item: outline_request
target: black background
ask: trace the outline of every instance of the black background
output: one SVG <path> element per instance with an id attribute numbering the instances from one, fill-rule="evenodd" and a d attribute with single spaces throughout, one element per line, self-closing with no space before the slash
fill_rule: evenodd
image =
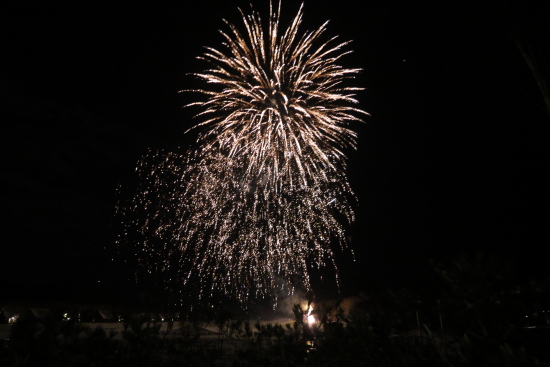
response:
<path id="1" fill-rule="evenodd" d="M 341 40 L 351 40 L 354 53 L 342 59 L 343 66 L 363 68 L 355 83 L 367 89 L 359 93 L 360 107 L 372 114 L 352 127 L 359 132 L 358 150 L 349 152 L 349 176 L 358 197 L 357 222 L 351 231 L 356 260 L 344 255 L 341 279 L 344 293 L 395 286 L 422 287 L 429 278 L 429 259 L 446 260 L 478 250 L 516 262 L 520 278 L 548 276 L 549 200 L 550 117 L 537 84 L 515 41 L 534 52 L 541 70 L 549 75 L 547 15 L 540 4 L 515 2 L 475 3 L 459 1 L 401 2 L 373 1 L 359 7 L 355 1 L 306 1 L 303 30 L 313 30 L 330 18 L 326 39 L 337 34 Z M 197 57 L 206 45 L 220 49 L 223 18 L 242 27 L 238 7 L 249 13 L 249 1 L 152 2 L 148 5 L 92 2 L 3 2 L 0 6 L 0 75 L 1 165 L 0 169 L 1 241 L 0 299 L 9 300 L 65 300 L 93 302 L 129 296 L 131 270 L 112 260 L 118 227 L 114 216 L 116 186 L 130 176 L 138 159 L 150 148 L 169 148 L 193 143 L 193 135 L 185 134 L 197 110 L 181 108 L 199 96 L 177 92 L 201 85 L 190 73 L 201 71 L 205 66 Z M 299 2 L 283 2 L 283 24 L 298 12 Z M 268 1 L 257 1 L 254 5 L 267 19 Z"/>

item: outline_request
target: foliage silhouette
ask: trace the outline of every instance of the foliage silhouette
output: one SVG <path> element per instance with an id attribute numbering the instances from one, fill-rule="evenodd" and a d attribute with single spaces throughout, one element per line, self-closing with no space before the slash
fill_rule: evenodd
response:
<path id="1" fill-rule="evenodd" d="M 63 317 L 63 312 L 54 311 L 39 321 L 30 313 L 21 316 L 14 325 L 7 345 L 0 350 L 0 366 L 210 366 L 215 365 L 250 366 L 537 366 L 549 366 L 550 356 L 547 346 L 550 341 L 547 313 L 540 312 L 548 294 L 548 282 L 517 282 L 510 264 L 482 254 L 469 257 L 462 257 L 449 264 L 434 263 L 433 268 L 441 283 L 432 297 L 421 296 L 408 288 L 364 296 L 353 310 L 343 311 L 340 300 L 332 304 L 314 304 L 310 298 L 306 307 L 294 305 L 294 322 L 283 325 L 258 322 L 254 324 L 242 318 L 236 318 L 226 309 L 216 309 L 209 305 L 194 308 L 192 313 L 180 313 L 180 319 L 163 324 L 164 332 L 156 316 L 142 314 L 132 317 L 130 313 L 122 313 L 123 330 L 119 336 L 99 328 L 93 328 Z M 314 306 L 317 322 L 312 325 L 306 322 L 310 304 Z"/>

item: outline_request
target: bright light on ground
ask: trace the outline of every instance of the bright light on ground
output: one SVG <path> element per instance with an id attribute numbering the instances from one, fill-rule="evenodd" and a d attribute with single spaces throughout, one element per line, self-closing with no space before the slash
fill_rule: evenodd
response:
<path id="1" fill-rule="evenodd" d="M 307 322 L 310 324 L 314 324 L 316 321 L 314 316 L 313 313 L 312 315 L 313 309 L 310 304 L 308 304 L 307 309 Z"/>

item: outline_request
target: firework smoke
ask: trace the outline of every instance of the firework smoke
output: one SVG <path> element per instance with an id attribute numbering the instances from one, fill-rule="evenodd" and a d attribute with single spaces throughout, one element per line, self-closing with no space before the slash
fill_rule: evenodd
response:
<path id="1" fill-rule="evenodd" d="M 350 106 L 356 102 L 353 92 L 362 88 L 343 87 L 342 82 L 353 77 L 361 69 L 346 69 L 336 63 L 349 52 L 340 51 L 350 42 L 334 43 L 335 37 L 323 43 L 317 43 L 326 29 L 326 22 L 318 30 L 301 34 L 297 31 L 302 21 L 303 5 L 285 32 L 279 30 L 281 5 L 274 9 L 271 5 L 267 31 L 263 26 L 259 14 L 242 15 L 246 32 L 227 22 L 230 32 L 220 32 L 226 40 L 222 51 L 207 47 L 202 59 L 211 64 L 209 69 L 195 75 L 212 88 L 192 91 L 207 95 L 206 101 L 190 104 L 202 108 L 197 149 L 183 154 L 152 151 L 137 167 L 141 188 L 130 203 L 119 207 L 121 213 L 129 217 L 131 212 L 146 212 L 146 219 L 127 219 L 121 240 L 137 229 L 143 239 L 136 248 L 137 260 L 151 272 L 160 273 L 167 279 L 199 285 L 202 294 L 220 293 L 236 297 L 242 301 L 273 296 L 283 291 L 290 294 L 298 281 L 306 290 L 310 289 L 309 269 L 330 266 L 337 270 L 331 245 L 344 248 L 347 242 L 346 228 L 354 219 L 353 205 L 355 198 L 347 179 L 345 150 L 355 147 L 356 135 L 348 126 L 350 121 L 362 121 L 356 115 L 366 112 Z"/>

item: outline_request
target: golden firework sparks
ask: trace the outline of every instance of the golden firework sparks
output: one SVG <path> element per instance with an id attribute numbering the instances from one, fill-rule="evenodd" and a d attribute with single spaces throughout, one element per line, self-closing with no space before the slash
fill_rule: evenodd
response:
<path id="1" fill-rule="evenodd" d="M 197 282 L 204 292 L 212 293 L 218 291 L 245 301 L 252 298 L 272 297 L 277 287 L 291 293 L 296 279 L 300 279 L 306 289 L 310 289 L 309 268 L 331 266 L 337 271 L 331 245 L 347 246 L 346 227 L 354 220 L 353 203 L 355 198 L 346 176 L 346 149 L 356 147 L 356 133 L 349 128 L 350 121 L 361 121 L 358 115 L 367 113 L 354 107 L 357 88 L 342 85 L 346 80 L 354 77 L 361 69 L 347 69 L 337 64 L 338 60 L 351 51 L 340 51 L 350 42 L 336 43 L 335 38 L 319 43 L 328 23 L 311 32 L 299 33 L 303 12 L 303 4 L 285 32 L 279 32 L 281 3 L 275 9 L 270 3 L 269 28 L 264 30 L 259 13 L 245 14 L 241 11 L 246 32 L 227 22 L 230 32 L 220 31 L 225 40 L 223 51 L 208 47 L 201 58 L 210 64 L 210 68 L 195 75 L 212 87 L 194 91 L 208 96 L 207 100 L 190 104 L 202 108 L 197 149 L 183 154 L 160 152 L 152 153 L 141 162 L 137 169 L 141 177 L 141 188 L 131 204 L 119 207 L 121 212 L 144 210 L 149 214 L 144 220 L 132 220 L 125 224 L 127 233 L 136 227 L 144 239 L 137 252 L 140 263 L 152 271 L 174 274 L 183 282 Z"/>

